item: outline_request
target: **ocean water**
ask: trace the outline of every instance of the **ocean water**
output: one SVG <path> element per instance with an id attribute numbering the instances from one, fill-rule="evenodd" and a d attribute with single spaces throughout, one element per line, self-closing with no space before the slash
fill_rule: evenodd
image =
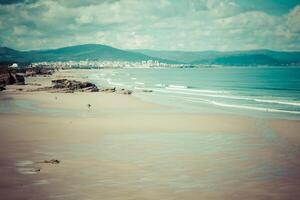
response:
<path id="1" fill-rule="evenodd" d="M 225 112 L 259 116 L 300 119 L 300 67 L 227 67 L 225 68 L 134 68 L 112 69 L 95 70 L 87 76 L 88 78 L 99 86 L 113 86 L 131 89 L 135 90 L 134 95 L 147 101 L 174 106 L 179 109 L 191 112 L 197 112 L 201 111 L 210 112 Z M 143 90 L 151 90 L 154 92 L 143 92 Z"/>

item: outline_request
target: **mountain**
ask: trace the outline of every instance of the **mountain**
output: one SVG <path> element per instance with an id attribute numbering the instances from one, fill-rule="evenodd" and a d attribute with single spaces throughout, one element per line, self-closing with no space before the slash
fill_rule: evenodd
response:
<path id="1" fill-rule="evenodd" d="M 238 51 L 230 51 L 226 52 L 216 51 L 200 51 L 196 52 L 180 51 L 164 51 L 142 50 L 133 50 L 133 52 L 137 52 L 142 53 L 146 55 L 160 58 L 165 59 L 172 60 L 183 63 L 196 64 L 207 64 L 230 65 L 238 66 L 251 65 L 300 65 L 300 52 L 275 51 L 267 50 L 260 50 Z"/>
<path id="2" fill-rule="evenodd" d="M 87 44 L 85 45 L 80 45 L 48 50 L 23 51 L 19 51 L 5 47 L 0 47 L 0 61 L 27 62 L 58 61 L 78 61 L 83 60 L 116 61 L 133 61 L 156 60 L 160 62 L 171 64 L 175 64 L 179 63 L 191 65 L 203 64 L 210 65 L 218 64 L 219 65 L 231 66 L 266 65 L 272 66 L 285 65 L 300 65 L 300 52 L 275 51 L 267 50 L 234 51 L 223 52 L 221 51 L 200 51 L 196 52 L 180 51 L 164 51 L 142 50 L 123 50 L 104 45 L 94 44 Z"/>
<path id="3" fill-rule="evenodd" d="M 55 61 L 78 61 L 83 60 L 122 61 L 134 61 L 153 60 L 157 60 L 161 62 L 171 63 L 175 63 L 175 62 L 164 59 L 154 57 L 145 55 L 141 53 L 136 52 L 132 52 L 119 49 L 104 45 L 92 44 L 87 44 L 85 45 L 80 45 L 48 50 L 23 51 L 19 51 L 3 47 L 0 48 L 0 61 L 30 62 Z"/>
<path id="4" fill-rule="evenodd" d="M 0 47 L 0 61 L 4 62 L 8 61 L 12 61 L 25 62 L 27 61 L 23 54 L 24 53 L 10 48 L 4 47 Z"/>

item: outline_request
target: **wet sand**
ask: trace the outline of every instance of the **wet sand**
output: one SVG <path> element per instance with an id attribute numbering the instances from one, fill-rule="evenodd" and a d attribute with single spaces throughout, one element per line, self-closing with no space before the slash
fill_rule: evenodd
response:
<path id="1" fill-rule="evenodd" d="M 14 91 L 18 86 L 14 86 L 0 95 L 1 103 L 5 102 L 10 112 L 0 114 L 0 132 L 1 136 L 0 147 L 0 195 L 6 199 L 145 199 L 300 199 L 300 154 L 299 150 L 300 136 L 300 121 L 256 118 L 234 115 L 203 113 L 181 113 L 172 108 L 143 102 L 131 96 L 117 94 L 91 93 L 59 94 L 55 93 Z M 58 164 L 37 163 L 47 159 L 57 159 L 62 162 Z M 18 109 L 27 102 L 35 102 L 24 109 Z M 86 107 L 89 102 L 93 107 Z M 19 102 L 17 104 L 6 102 Z"/>

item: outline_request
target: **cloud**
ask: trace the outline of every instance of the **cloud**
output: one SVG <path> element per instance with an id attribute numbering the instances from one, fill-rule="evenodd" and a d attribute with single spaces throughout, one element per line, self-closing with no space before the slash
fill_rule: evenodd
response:
<path id="1" fill-rule="evenodd" d="M 0 0 L 0 6 L 2 3 L 2 5 L 17 4 L 19 3 L 28 4 L 36 2 L 38 0 Z"/>
<path id="2" fill-rule="evenodd" d="M 263 7 L 250 6 L 239 0 L 157 0 L 153 1 L 125 0 L 88 0 L 84 1 L 78 0 L 71 1 L 55 0 L 32 0 L 16 1 L 0 1 L 0 44 L 19 49 L 41 49 L 88 43 L 100 43 L 114 46 L 119 48 L 130 49 L 143 48 L 173 50 L 240 50 L 256 48 L 263 48 L 287 50 L 299 50 L 300 44 L 300 5 L 289 7 L 280 15 L 276 12 L 272 13 Z M 271 5 L 272 1 L 266 0 Z"/>

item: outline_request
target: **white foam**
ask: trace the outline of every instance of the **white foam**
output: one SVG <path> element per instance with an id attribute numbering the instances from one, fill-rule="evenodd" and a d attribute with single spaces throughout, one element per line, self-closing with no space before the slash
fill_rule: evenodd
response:
<path id="1" fill-rule="evenodd" d="M 221 98 L 239 100 L 244 100 L 260 102 L 265 103 L 281 104 L 286 105 L 296 106 L 300 106 L 300 103 L 298 102 L 279 101 L 275 100 L 261 99 L 255 99 L 247 97 L 239 96 L 228 95 L 216 94 L 212 94 L 204 92 L 202 94 L 200 90 L 196 90 L 196 93 L 190 92 L 187 91 L 194 91 L 190 89 L 184 90 L 177 90 L 169 89 L 173 91 L 161 90 L 157 90 L 158 92 L 167 93 L 182 94 L 194 96 L 203 96 L 208 97 Z"/>
<path id="2" fill-rule="evenodd" d="M 244 109 L 259 111 L 267 112 L 280 113 L 298 114 L 300 114 L 300 111 L 292 111 L 286 110 L 272 109 L 268 108 L 260 107 L 249 106 L 243 105 L 227 104 L 214 101 L 207 101 L 205 102 L 209 102 L 209 103 L 217 106 L 233 108 Z M 199 103 L 204 101 L 187 100 L 193 102 L 197 102 Z"/>
<path id="3" fill-rule="evenodd" d="M 181 85 L 168 85 L 167 89 L 168 88 L 173 88 L 182 89 L 187 88 L 187 86 Z"/>
<path id="4" fill-rule="evenodd" d="M 257 102 L 268 103 L 281 104 L 285 105 L 300 106 L 300 102 L 295 102 L 279 101 L 275 100 L 259 99 L 255 99 L 253 100 Z"/>
<path id="5" fill-rule="evenodd" d="M 167 87 L 165 88 L 171 90 L 186 91 L 194 92 L 203 93 L 211 93 L 220 94 L 229 93 L 226 91 L 221 91 L 211 90 L 197 89 L 181 88 Z"/>
<path id="6" fill-rule="evenodd" d="M 135 84 L 140 85 L 144 85 L 144 83 L 142 82 L 135 82 Z"/>
<path id="7" fill-rule="evenodd" d="M 251 100 L 250 98 L 237 96 L 225 95 L 210 94 L 204 93 L 199 93 L 201 92 L 195 93 L 194 91 L 194 93 L 182 91 L 172 90 L 173 91 L 163 90 L 153 89 L 156 91 L 164 93 L 178 94 L 182 94 L 196 96 L 204 96 L 208 97 L 223 98 L 231 99 L 242 100 Z"/>
<path id="8" fill-rule="evenodd" d="M 163 84 L 155 84 L 156 87 L 159 87 L 162 88 L 166 86 Z"/>

